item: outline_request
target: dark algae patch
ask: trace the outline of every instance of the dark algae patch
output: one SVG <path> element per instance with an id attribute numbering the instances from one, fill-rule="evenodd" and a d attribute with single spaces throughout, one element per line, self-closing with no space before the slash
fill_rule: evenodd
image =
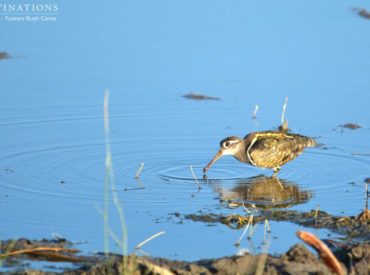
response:
<path id="1" fill-rule="evenodd" d="M 292 247 L 284 254 L 277 256 L 273 256 L 265 254 L 253 255 L 248 253 L 241 256 L 233 256 L 214 259 L 206 259 L 190 262 L 170 260 L 161 258 L 145 257 L 140 257 L 133 255 L 123 258 L 122 256 L 113 254 L 105 255 L 101 253 L 94 254 L 93 256 L 82 256 L 66 255 L 65 262 L 70 262 L 67 256 L 79 261 L 73 261 L 73 267 L 63 270 L 62 274 L 76 275 L 79 274 L 88 274 L 90 275 L 101 274 L 164 274 L 168 275 L 175 274 L 181 274 L 185 275 L 196 274 L 256 274 L 256 272 L 263 274 L 331 274 L 331 272 L 321 259 L 311 252 L 302 244 L 297 244 Z M 368 274 L 370 261 L 370 244 L 343 245 L 333 250 L 334 254 L 349 274 Z M 20 255 L 3 258 L 3 267 L 10 268 L 14 262 L 18 263 L 17 268 L 7 273 L 10 274 L 58 274 L 55 272 L 45 272 L 33 269 L 26 265 L 21 264 L 22 260 L 46 260 L 35 255 L 31 258 L 26 255 Z M 68 245 L 70 244 L 64 241 L 57 243 L 51 241 L 43 240 L 39 242 L 23 239 L 18 240 L 10 240 L 2 242 L 2 254 L 4 251 L 12 251 L 40 245 L 45 246 L 49 245 L 50 247 Z M 50 269 L 54 263 L 48 262 L 48 268 Z"/>
<path id="2" fill-rule="evenodd" d="M 361 17 L 366 19 L 370 19 L 370 12 L 363 8 L 353 8 L 353 12 L 354 11 Z"/>
<path id="3" fill-rule="evenodd" d="M 340 125 L 340 127 L 348 129 L 352 129 L 353 130 L 357 129 L 362 128 L 359 124 L 353 123 L 347 123 Z"/>
<path id="4" fill-rule="evenodd" d="M 195 100 L 220 100 L 220 98 L 211 96 L 205 95 L 194 93 L 189 93 L 182 96 L 185 98 Z"/>

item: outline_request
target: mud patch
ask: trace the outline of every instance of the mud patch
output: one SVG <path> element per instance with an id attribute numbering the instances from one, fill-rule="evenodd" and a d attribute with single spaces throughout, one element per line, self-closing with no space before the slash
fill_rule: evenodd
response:
<path id="1" fill-rule="evenodd" d="M 132 255 L 125 257 L 118 255 L 98 253 L 92 256 L 78 256 L 78 263 L 74 262 L 74 267 L 68 270 L 64 270 L 63 274 L 75 275 L 80 274 L 124 274 L 125 271 L 128 274 L 244 274 L 254 274 L 258 272 L 265 274 L 330 274 L 330 270 L 316 255 L 312 253 L 302 244 L 297 244 L 291 248 L 285 253 L 279 256 L 273 256 L 265 254 L 256 255 L 246 254 L 242 256 L 234 256 L 215 259 L 206 259 L 192 262 L 176 261 L 161 258 L 143 257 Z M 369 270 L 370 256 L 370 244 L 357 244 L 339 247 L 333 251 L 336 256 L 349 273 L 354 274 L 368 274 Z M 2 254 L 4 249 L 8 251 L 31 248 L 42 246 L 59 247 L 70 246 L 70 243 L 66 241 L 49 241 L 45 240 L 39 241 L 32 241 L 24 239 L 14 240 L 3 241 L 1 246 Z M 22 265 L 22 259 L 28 256 L 22 255 L 3 258 L 3 266 L 9 266 L 9 262 L 17 263 L 15 270 L 9 272 L 20 274 L 56 274 L 39 270 L 30 269 L 26 266 Z M 35 255 L 32 260 L 40 260 Z M 68 262 L 67 258 L 64 262 Z"/>
<path id="2" fill-rule="evenodd" d="M 355 238 L 363 240 L 370 240 L 370 219 L 369 210 L 366 210 L 357 216 L 333 216 L 323 211 L 314 210 L 307 212 L 303 212 L 284 210 L 286 211 L 272 210 L 262 211 L 253 217 L 253 223 L 263 223 L 266 219 L 276 221 L 289 221 L 306 227 L 319 228 L 325 228 L 337 233 L 345 235 L 350 239 Z M 221 223 L 226 225 L 231 228 L 239 229 L 245 226 L 248 222 L 250 218 L 250 214 L 245 216 L 237 214 L 229 215 L 216 214 L 210 213 L 212 214 L 187 214 L 179 217 L 197 222 L 203 222 L 208 224 L 217 223 Z"/>
<path id="3" fill-rule="evenodd" d="M 353 123 L 347 123 L 339 125 L 339 127 L 349 129 L 355 130 L 356 129 L 362 128 L 359 124 Z"/>

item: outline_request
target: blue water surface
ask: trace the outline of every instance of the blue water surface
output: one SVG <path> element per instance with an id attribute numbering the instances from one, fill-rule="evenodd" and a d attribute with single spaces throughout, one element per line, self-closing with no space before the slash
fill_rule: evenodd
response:
<path id="1" fill-rule="evenodd" d="M 117 195 L 124 210 L 128 233 L 128 252 L 134 252 L 134 247 L 149 236 L 163 230 L 167 232 L 142 248 L 150 255 L 185 260 L 227 256 L 239 252 L 233 244 L 243 232 L 220 225 L 209 225 L 186 220 L 182 222 L 170 213 L 244 213 L 242 208 L 230 209 L 220 202 L 220 193 L 210 184 L 202 182 L 203 187 L 199 192 L 190 170 L 191 164 L 198 178 L 202 177 L 201 171 L 218 149 L 219 141 L 229 135 L 243 136 L 249 132 L 273 129 L 279 125 L 285 97 L 289 97 L 285 116 L 294 132 L 315 137 L 324 148 L 309 149 L 300 157 L 284 166 L 279 177 L 315 194 L 308 201 L 292 205 L 289 209 L 306 211 L 319 208 L 334 215 L 357 215 L 364 207 L 364 179 L 370 176 L 369 120 L 370 66 L 368 55 L 370 47 L 370 21 L 360 17 L 352 9 L 359 1 L 189 1 L 157 1 L 59 2 L 56 22 L 7 22 L 1 15 L 0 27 L 1 51 L 8 52 L 12 58 L 0 61 L 0 191 L 0 239 L 25 237 L 35 239 L 61 236 L 76 243 L 77 247 L 86 252 L 104 251 L 103 210 L 106 149 L 104 135 L 103 104 L 104 92 L 109 89 L 110 139 Z M 247 178 L 262 174 L 269 176 L 273 172 L 252 167 L 225 157 L 217 162 L 208 173 L 209 178 L 218 179 L 222 189 L 232 189 L 235 183 L 232 179 Z M 282 253 L 298 241 L 294 232 L 304 228 L 326 239 L 330 231 L 307 229 L 289 222 L 271 222 L 270 253 Z M 240 246 L 254 253 L 260 252 L 264 237 L 263 225 L 259 224 L 250 243 L 244 238 Z M 120 235 L 121 225 L 115 206 L 110 202 L 109 224 L 113 232 Z M 190 92 L 217 97 L 221 100 L 194 101 L 181 96 Z M 337 127 L 348 122 L 360 124 L 362 128 L 354 130 Z M 133 178 L 143 161 L 145 165 L 139 180 Z M 110 251 L 121 253 L 122 249 L 111 240 Z M 250 118 L 257 103 L 259 107 L 256 120 Z"/>

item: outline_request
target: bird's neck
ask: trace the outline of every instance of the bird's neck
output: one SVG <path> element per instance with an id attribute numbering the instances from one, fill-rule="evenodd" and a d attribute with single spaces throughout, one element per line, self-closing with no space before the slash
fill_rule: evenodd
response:
<path id="1" fill-rule="evenodd" d="M 247 146 L 245 142 L 242 141 L 238 143 L 238 148 L 234 154 L 233 155 L 235 158 L 242 162 L 246 163 L 250 163 L 249 159 L 247 155 Z"/>

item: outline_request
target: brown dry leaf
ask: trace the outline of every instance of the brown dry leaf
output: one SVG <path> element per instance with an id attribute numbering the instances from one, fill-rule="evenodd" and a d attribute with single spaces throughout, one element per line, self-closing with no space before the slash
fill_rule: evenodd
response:
<path id="1" fill-rule="evenodd" d="M 347 274 L 338 260 L 331 251 L 326 245 L 325 243 L 324 243 L 313 234 L 305 231 L 297 231 L 297 236 L 307 244 L 314 248 L 319 254 L 319 255 L 327 266 L 334 272 L 339 275 L 342 275 Z"/>

